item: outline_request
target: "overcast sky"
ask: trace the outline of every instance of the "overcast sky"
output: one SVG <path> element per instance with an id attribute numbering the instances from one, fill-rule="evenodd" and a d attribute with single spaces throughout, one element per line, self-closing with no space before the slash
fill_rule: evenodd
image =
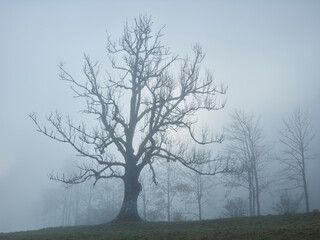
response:
<path id="1" fill-rule="evenodd" d="M 101 70 L 106 62 L 106 30 L 116 39 L 121 36 L 124 23 L 141 14 L 150 14 L 153 18 L 155 30 L 166 24 L 164 42 L 168 44 L 172 53 L 183 55 L 189 52 L 192 44 L 199 42 L 207 52 L 205 64 L 208 68 L 213 70 L 217 83 L 224 83 L 229 86 L 227 108 L 210 116 L 210 122 L 220 128 L 231 110 L 237 108 L 260 116 L 270 142 L 277 142 L 276 135 L 281 126 L 282 118 L 299 106 L 309 112 L 316 135 L 313 147 L 320 149 L 320 18 L 320 1 L 158 1 L 87 1 L 81 0 L 59 1 L 18 1 L 2 0 L 0 4 L 0 27 L 1 31 L 0 44 L 0 100 L 1 106 L 0 121 L 0 224 L 5 222 L 11 231 L 29 227 L 23 223 L 28 222 L 28 208 L 41 198 L 40 191 L 50 184 L 47 175 L 53 169 L 63 168 L 64 162 L 75 155 L 69 147 L 52 141 L 36 132 L 35 126 L 27 115 L 34 111 L 41 118 L 55 110 L 72 114 L 82 109 L 81 103 L 74 98 L 68 84 L 58 80 L 58 65 L 61 61 L 66 63 L 66 68 L 77 77 L 81 77 L 84 52 L 101 62 Z M 309 171 L 316 173 L 319 169 L 315 169 Z M 9 227 L 16 223 L 16 228 Z"/>

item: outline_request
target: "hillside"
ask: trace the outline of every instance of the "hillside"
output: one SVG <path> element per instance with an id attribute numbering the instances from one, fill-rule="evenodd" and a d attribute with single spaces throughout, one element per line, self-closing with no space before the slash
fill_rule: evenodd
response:
<path id="1" fill-rule="evenodd" d="M 0 234 L 0 240 L 14 240 L 18 239 L 31 240 L 60 240 L 64 239 L 69 240 L 79 240 L 83 239 L 102 240 L 111 240 L 115 239 L 119 240 L 140 239 L 146 240 L 167 239 L 177 239 L 194 240 L 198 239 L 205 240 L 213 239 L 217 240 L 228 239 L 235 239 L 244 240 L 253 239 L 257 240 L 267 239 L 278 240 L 282 239 L 299 240 L 320 240 L 320 213 L 312 213 L 310 214 L 299 214 L 284 216 L 276 216 L 272 215 L 256 217 L 248 217 L 200 221 L 184 222 L 145 222 L 121 224 L 109 223 L 91 226 L 62 227 L 42 229 L 42 230 Z"/>

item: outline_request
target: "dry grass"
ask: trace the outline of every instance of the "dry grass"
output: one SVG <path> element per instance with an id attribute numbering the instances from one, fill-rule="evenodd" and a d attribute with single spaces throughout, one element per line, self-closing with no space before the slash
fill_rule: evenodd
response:
<path id="1" fill-rule="evenodd" d="M 200 221 L 186 222 L 149 222 L 127 223 L 120 224 L 112 223 L 108 223 L 100 225 L 88 226 L 67 227 L 51 228 L 34 231 L 0 234 L 0 239 L 11 240 L 64 240 L 80 240 L 84 239 L 91 240 L 128 240 L 133 239 L 152 240 L 169 239 L 194 240 L 198 239 L 205 240 L 213 239 L 218 240 L 224 240 L 228 239 L 237 240 L 260 240 L 264 239 L 273 240 L 287 239 L 294 240 L 320 240 L 320 213 L 311 213 L 309 214 L 301 214 L 276 216 L 272 215 L 256 217 L 249 217 L 226 219 Z"/>

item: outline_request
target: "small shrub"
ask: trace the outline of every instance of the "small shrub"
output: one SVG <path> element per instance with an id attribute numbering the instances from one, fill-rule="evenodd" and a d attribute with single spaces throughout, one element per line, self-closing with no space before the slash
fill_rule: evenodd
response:
<path id="1" fill-rule="evenodd" d="M 273 204 L 273 209 L 279 214 L 292 214 L 297 212 L 300 206 L 300 204 L 303 198 L 303 195 L 296 195 L 295 197 L 291 195 L 286 191 L 285 191 L 281 193 L 279 197 L 279 200 Z"/>
<path id="2" fill-rule="evenodd" d="M 239 197 L 238 198 L 230 199 L 228 199 L 226 203 L 223 207 L 225 210 L 222 212 L 221 216 L 224 217 L 237 217 L 246 216 L 248 211 L 248 207 L 247 202 L 243 199 Z"/>

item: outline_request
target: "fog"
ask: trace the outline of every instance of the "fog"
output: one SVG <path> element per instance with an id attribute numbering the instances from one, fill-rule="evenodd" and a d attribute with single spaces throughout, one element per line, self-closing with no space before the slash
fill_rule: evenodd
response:
<path id="1" fill-rule="evenodd" d="M 35 229 L 49 226 L 44 221 L 45 192 L 65 188 L 60 183 L 49 180 L 48 176 L 53 169 L 62 172 L 71 168 L 69 162 L 76 160 L 76 154 L 71 147 L 54 141 L 37 132 L 35 125 L 27 115 L 35 111 L 41 120 L 45 123 L 45 116 L 57 110 L 81 122 L 84 117 L 78 112 L 83 109 L 84 101 L 74 98 L 69 84 L 59 80 L 58 64 L 63 61 L 67 69 L 76 77 L 83 78 L 82 71 L 85 53 L 100 61 L 101 75 L 110 66 L 107 60 L 106 51 L 107 32 L 116 39 L 122 36 L 124 22 L 130 22 L 140 14 L 151 14 L 154 24 L 152 29 L 156 30 L 165 25 L 163 41 L 169 46 L 171 52 L 183 56 L 190 52 L 192 44 L 199 42 L 206 51 L 205 65 L 214 72 L 216 82 L 228 85 L 226 107 L 212 114 L 199 116 L 216 132 L 221 132 L 229 120 L 230 113 L 236 108 L 259 117 L 266 141 L 271 147 L 272 156 L 282 154 L 278 134 L 282 126 L 282 120 L 298 107 L 308 112 L 311 119 L 311 125 L 315 135 L 311 145 L 317 157 L 309 161 L 307 167 L 307 177 L 310 195 L 310 209 L 320 209 L 320 162 L 319 158 L 320 138 L 320 5 L 319 1 L 202 1 L 197 4 L 193 1 L 17 1 L 4 0 L 0 6 L 0 27 L 2 31 L 0 41 L 1 91 L 0 136 L 0 232 L 5 232 Z M 206 205 L 204 218 L 216 218 L 220 216 L 228 188 L 214 184 L 210 199 Z M 274 214 L 272 204 L 279 190 L 276 183 L 263 192 L 261 199 L 262 214 Z M 276 175 L 279 167 L 274 159 L 266 172 L 270 177 Z M 232 191 L 228 197 L 235 196 L 247 197 L 247 193 L 239 189 Z M 219 182 L 219 176 L 215 176 L 213 181 Z"/>

